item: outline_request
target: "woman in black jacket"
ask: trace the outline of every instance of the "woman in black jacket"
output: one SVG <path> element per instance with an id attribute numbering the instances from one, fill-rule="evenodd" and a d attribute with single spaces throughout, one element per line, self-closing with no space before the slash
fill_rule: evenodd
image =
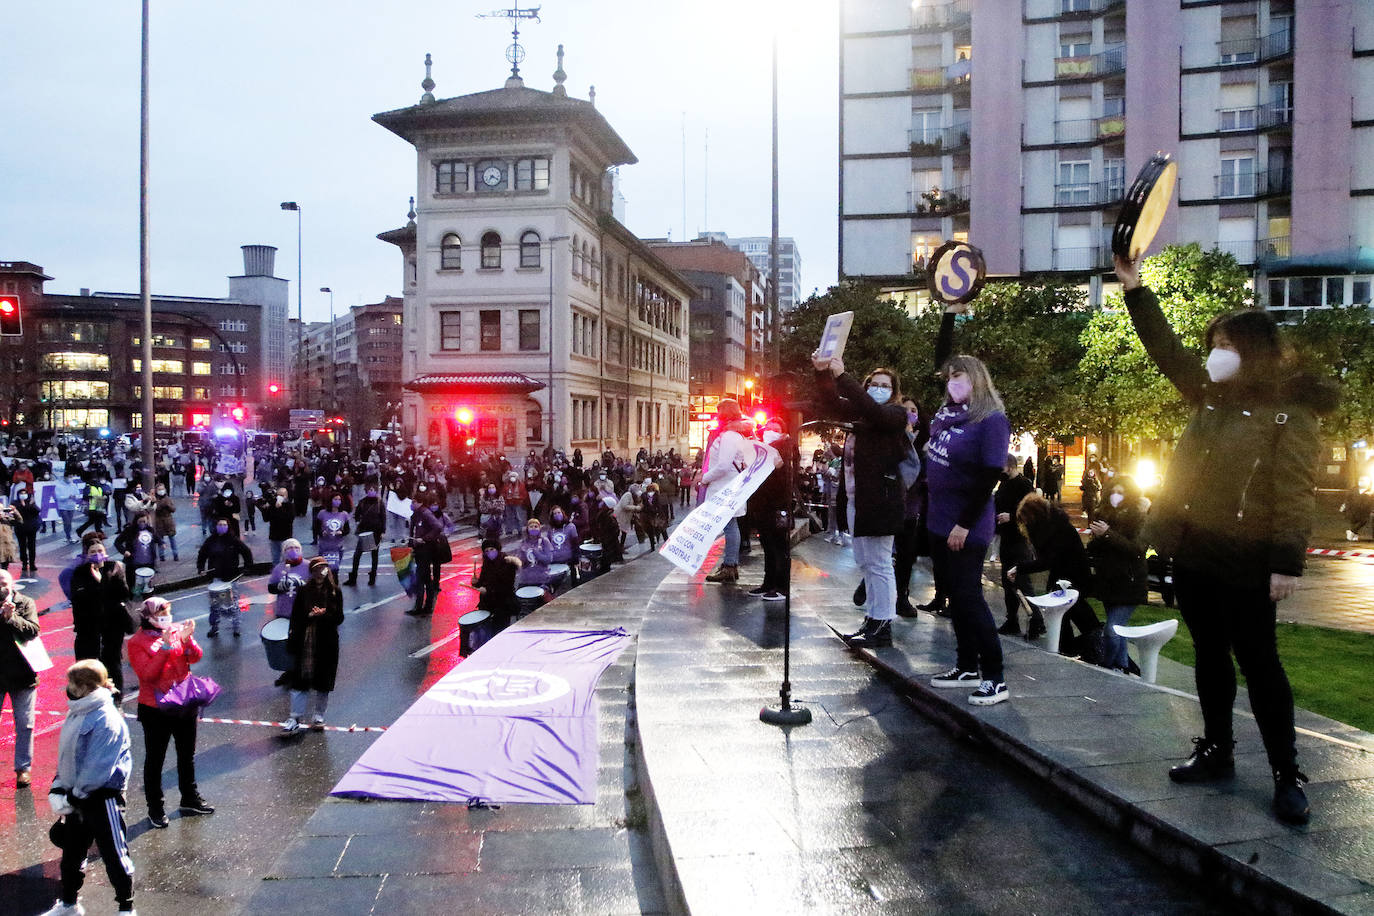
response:
<path id="1" fill-rule="evenodd" d="M 1249 697 L 1275 779 L 1274 812 L 1284 823 L 1305 824 L 1311 816 L 1297 763 L 1293 697 L 1275 642 L 1277 603 L 1293 595 L 1302 572 L 1315 509 L 1315 467 L 1320 447 L 1318 415 L 1336 406 L 1335 387 L 1325 380 L 1292 374 L 1273 316 L 1260 309 L 1241 310 L 1214 318 L 1205 332 L 1206 364 L 1200 365 L 1169 325 L 1153 293 L 1141 283 L 1136 264 L 1118 257 L 1115 264 L 1129 314 L 1146 352 L 1194 410 L 1176 448 L 1164 485 L 1147 518 L 1146 537 L 1162 556 L 1173 559 L 1177 601 L 1196 648 L 1195 679 L 1205 726 L 1188 761 L 1169 770 L 1173 781 L 1192 783 L 1233 777 L 1232 712 L 1237 687 L 1232 652 L 1246 678 Z"/>
<path id="2" fill-rule="evenodd" d="M 17 525 L 15 526 L 23 575 L 36 575 L 36 539 L 40 524 L 40 512 L 28 490 L 21 489 L 17 495 L 15 505 L 20 517 Z"/>
<path id="3" fill-rule="evenodd" d="M 125 603 L 131 597 L 123 566 L 119 562 L 109 560 L 102 536 L 96 532 L 89 532 L 81 539 L 85 561 L 74 570 L 71 579 L 71 597 L 74 637 L 74 655 L 77 660 L 97 659 L 104 664 L 114 684 L 122 692 L 122 652 L 124 636 L 134 633 L 134 625 Z"/>
<path id="4" fill-rule="evenodd" d="M 1115 625 L 1127 625 L 1137 606 L 1148 602 L 1148 573 L 1145 544 L 1141 536 L 1145 518 L 1145 509 L 1139 489 L 1130 477 L 1120 477 L 1115 479 L 1105 502 L 1098 510 L 1096 519 L 1091 524 L 1092 539 L 1087 543 L 1087 552 L 1094 565 L 1096 595 L 1103 603 L 1106 614 L 1103 666 L 1133 673 L 1140 673 L 1128 656 L 1126 641 L 1115 633 Z"/>
<path id="5" fill-rule="evenodd" d="M 818 352 L 812 355 L 819 405 L 824 417 L 852 422 L 854 428 L 845 441 L 841 487 L 856 564 L 863 570 L 866 604 L 864 620 L 859 630 L 845 637 L 848 644 L 859 647 L 886 647 L 892 644 L 891 624 L 896 615 L 897 584 L 892 559 L 894 538 L 903 528 L 905 511 L 904 494 L 898 467 L 909 448 L 907 411 L 901 406 L 900 379 L 895 371 L 881 367 L 872 370 L 861 383 L 845 373 L 843 361 L 837 357 L 821 357 Z"/>
<path id="6" fill-rule="evenodd" d="M 290 716 L 282 726 L 283 732 L 294 733 L 304 727 L 310 692 L 314 694 L 315 706 L 310 728 L 323 730 L 329 695 L 335 686 L 340 650 L 338 628 L 344 621 L 341 589 L 325 558 L 317 556 L 310 561 L 310 580 L 296 591 L 286 644 L 294 660 L 290 681 Z"/>
<path id="7" fill-rule="evenodd" d="M 1101 624 L 1086 599 L 1095 593 L 1095 584 L 1087 552 L 1076 528 L 1064 510 L 1038 494 L 1032 493 L 1023 498 L 1016 512 L 1016 521 L 1034 552 L 1034 558 L 1006 571 L 1007 578 L 1024 586 L 1027 576 L 1036 572 L 1048 570 L 1051 585 L 1062 579 L 1069 581 L 1078 593 L 1078 599 L 1064 618 L 1078 633 L 1077 641 L 1072 641 L 1068 631 L 1062 631 L 1059 647 L 1049 647 L 1066 655 L 1077 655 L 1092 663 L 1098 663 Z"/>

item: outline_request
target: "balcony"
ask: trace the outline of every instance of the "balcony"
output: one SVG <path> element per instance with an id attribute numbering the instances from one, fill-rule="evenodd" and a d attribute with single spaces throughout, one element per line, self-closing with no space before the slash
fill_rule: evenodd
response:
<path id="1" fill-rule="evenodd" d="M 1257 263 L 1261 265 L 1269 265 L 1288 260 L 1291 256 L 1291 236 L 1281 236 L 1258 240 L 1257 245 Z"/>
<path id="2" fill-rule="evenodd" d="M 1289 56 L 1293 51 L 1292 31 L 1287 28 L 1264 36 L 1223 41 L 1217 43 L 1218 56 L 1217 61 L 1219 66 L 1246 66 L 1267 62 Z"/>
<path id="3" fill-rule="evenodd" d="M 922 217 L 939 217 L 965 212 L 969 209 L 969 186 L 948 189 L 934 188 L 924 192 L 908 191 L 908 202 L 909 212 Z"/>
<path id="4" fill-rule="evenodd" d="M 967 148 L 970 142 L 970 126 L 967 122 L 947 127 L 914 128 L 908 131 L 911 154 L 915 156 L 937 156 Z"/>
<path id="5" fill-rule="evenodd" d="M 1113 182 L 1076 182 L 1055 185 L 1055 207 L 1083 206 L 1102 206 L 1117 203 L 1123 199 L 1125 187 L 1123 183 Z"/>
<path id="6" fill-rule="evenodd" d="M 1103 14 L 1116 8 L 1125 7 L 1125 0 L 1057 0 L 1058 9 L 1053 18 L 1060 19 L 1080 19 Z M 1023 3 L 1023 18 L 1029 18 L 1028 11 L 1029 3 Z"/>
<path id="7" fill-rule="evenodd" d="M 968 92 L 970 88 L 972 61 L 968 59 L 960 59 L 948 67 L 926 68 L 915 68 L 911 69 L 911 89 L 917 93 L 931 93 L 949 91 Z"/>
<path id="8" fill-rule="evenodd" d="M 1255 199 L 1265 197 L 1284 196 L 1291 193 L 1292 178 L 1290 169 L 1281 167 L 1264 170 L 1247 171 L 1214 176 L 1214 190 L 1216 199 Z"/>
<path id="9" fill-rule="evenodd" d="M 1089 272 L 1106 268 L 1110 249 L 1096 246 L 1079 248 L 1056 248 L 1053 254 L 1053 269 L 1057 271 L 1080 272 Z"/>
<path id="10" fill-rule="evenodd" d="M 1214 247 L 1218 250 L 1232 255 L 1240 265 L 1246 266 L 1254 265 L 1256 248 L 1258 243 L 1254 240 L 1238 240 L 1240 241 L 1217 242 Z"/>
<path id="11" fill-rule="evenodd" d="M 918 32 L 931 31 L 940 31 L 968 26 L 971 22 L 970 0 L 953 0 L 950 2 L 934 6 L 919 5 L 912 8 L 912 29 Z"/>
<path id="12" fill-rule="evenodd" d="M 1091 79 L 1125 72 L 1125 45 L 1118 45 L 1097 54 L 1055 58 L 1055 79 L 1062 80 Z"/>
<path id="13" fill-rule="evenodd" d="M 1270 103 L 1259 107 L 1257 111 L 1257 122 L 1260 129 L 1271 129 L 1283 127 L 1292 127 L 1293 110 L 1291 104 Z"/>
<path id="14" fill-rule="evenodd" d="M 1060 144 L 1077 143 L 1090 143 L 1110 140 L 1124 136 L 1126 124 L 1124 115 L 1114 115 L 1095 118 L 1055 121 L 1055 142 Z"/>
<path id="15" fill-rule="evenodd" d="M 1246 107 L 1238 108 L 1218 109 L 1217 114 L 1217 132 L 1243 132 L 1256 130 L 1259 119 L 1259 107 Z"/>

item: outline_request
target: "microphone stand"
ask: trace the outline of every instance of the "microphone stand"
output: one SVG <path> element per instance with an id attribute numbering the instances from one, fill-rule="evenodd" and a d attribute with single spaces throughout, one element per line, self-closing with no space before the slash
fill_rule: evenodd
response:
<path id="1" fill-rule="evenodd" d="M 762 722 L 779 726 L 792 726 L 809 724 L 812 720 L 812 714 L 809 708 L 793 706 L 791 702 L 790 661 L 790 639 L 791 627 L 790 594 L 792 565 L 791 548 L 795 502 L 794 483 L 794 455 L 797 447 L 794 439 L 789 439 L 788 452 L 784 461 L 785 487 L 787 495 L 787 506 L 781 513 L 786 532 L 784 547 L 784 567 L 786 575 L 783 585 L 784 605 L 784 665 L 783 678 L 779 692 L 780 703 L 778 707 L 764 706 L 758 716 Z"/>

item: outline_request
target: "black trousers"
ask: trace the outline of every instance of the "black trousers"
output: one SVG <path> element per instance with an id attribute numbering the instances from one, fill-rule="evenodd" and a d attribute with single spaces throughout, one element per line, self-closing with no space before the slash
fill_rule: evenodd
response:
<path id="1" fill-rule="evenodd" d="M 761 585 L 764 589 L 786 594 L 789 587 L 790 579 L 788 540 L 788 531 L 775 523 L 761 523 L 756 526 L 764 557 L 764 577 Z"/>
<path id="2" fill-rule="evenodd" d="M 383 532 L 373 532 L 373 548 L 369 551 L 363 551 L 362 534 L 367 532 L 360 532 L 352 563 L 351 579 L 356 580 L 361 558 L 365 552 L 370 553 L 371 561 L 370 578 L 375 580 L 379 556 L 379 546 L 383 536 Z"/>
<path id="3" fill-rule="evenodd" d="M 132 908 L 134 867 L 128 848 L 126 826 L 123 817 L 125 802 L 122 795 L 114 792 L 100 792 L 87 799 L 70 800 L 77 813 L 65 817 L 66 831 L 60 866 L 62 901 L 70 905 L 76 903 L 85 880 L 85 860 L 92 841 L 97 845 L 118 904 L 120 908 Z"/>
<path id="4" fill-rule="evenodd" d="M 436 552 L 430 548 L 422 546 L 414 548 L 414 556 L 417 572 L 417 585 L 414 608 L 416 612 L 432 612 L 437 604 L 442 564 L 438 562 Z"/>
<path id="5" fill-rule="evenodd" d="M 1294 703 L 1288 678 L 1279 658 L 1276 637 L 1276 604 L 1269 599 L 1267 584 L 1244 587 L 1226 584 L 1204 573 L 1177 567 L 1174 573 L 1176 594 L 1180 610 L 1195 644 L 1195 681 L 1204 719 L 1206 738 L 1228 748 L 1232 737 L 1232 712 L 1237 690 L 1233 655 L 1246 679 L 1250 702 L 1272 769 L 1287 769 L 1296 763 Z"/>
<path id="6" fill-rule="evenodd" d="M 992 613 L 984 597 L 982 586 L 982 572 L 988 546 L 967 541 L 960 551 L 952 551 L 945 540 L 932 534 L 931 543 L 932 556 L 938 568 L 943 567 L 948 591 L 949 607 L 957 643 L 957 666 L 964 671 L 980 671 L 983 679 L 998 682 L 1003 681 L 1003 662 L 1001 646 Z"/>
<path id="7" fill-rule="evenodd" d="M 917 554 L 918 534 L 920 527 L 920 518 L 906 518 L 900 531 L 894 539 L 893 555 L 897 594 L 899 599 L 908 597 L 911 576 Z"/>
<path id="8" fill-rule="evenodd" d="M 112 681 L 122 694 L 123 688 L 123 678 L 122 657 L 123 639 L 122 635 L 96 633 L 81 633 L 74 637 L 73 648 L 75 660 L 98 659 L 105 666 Z"/>
<path id="9" fill-rule="evenodd" d="M 175 741 L 178 783 L 182 804 L 200 799 L 195 774 L 195 750 L 197 723 L 197 715 L 171 715 L 155 707 L 139 704 L 137 712 L 138 720 L 142 725 L 145 741 L 145 758 L 143 772 L 145 795 L 150 812 L 164 812 L 164 797 L 162 785 L 162 772 L 169 743 Z"/>

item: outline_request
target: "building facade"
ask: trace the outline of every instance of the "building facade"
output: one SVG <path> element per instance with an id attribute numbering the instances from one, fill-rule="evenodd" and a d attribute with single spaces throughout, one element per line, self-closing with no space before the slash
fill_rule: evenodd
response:
<path id="1" fill-rule="evenodd" d="M 799 251 L 794 238 L 781 236 L 778 241 L 779 262 L 778 303 L 782 313 L 791 310 L 805 295 L 801 279 L 801 263 Z M 735 238 L 719 232 L 702 233 L 701 238 L 717 240 L 734 250 L 742 252 L 758 270 L 766 282 L 771 278 L 771 239 L 767 236 L 741 237 Z"/>
<path id="2" fill-rule="evenodd" d="M 688 303 L 692 287 L 613 217 L 611 168 L 637 160 L 591 102 L 568 97 L 561 62 L 552 93 L 528 88 L 517 74 L 496 90 L 435 101 L 428 78 L 420 104 L 376 115 L 373 119 L 417 148 L 417 194 L 410 223 L 378 237 L 399 247 L 404 260 L 403 431 L 420 445 L 452 456 L 473 439 L 475 449 L 520 460 L 530 449 L 578 447 L 585 451 L 683 448 L 687 440 Z"/>
<path id="3" fill-rule="evenodd" d="M 103 429 L 117 435 L 142 428 L 142 303 L 138 294 L 81 291 L 78 295 L 45 293 L 43 286 L 49 279 L 38 266 L 25 262 L 0 262 L 0 291 L 19 292 L 23 298 L 23 336 L 0 338 L 0 424 L 21 428 L 60 429 L 89 435 Z M 263 306 L 227 299 L 153 296 L 153 406 L 159 434 L 207 428 L 239 405 L 252 415 L 263 407 L 260 395 L 266 384 L 261 356 Z"/>
<path id="4" fill-rule="evenodd" d="M 1247 2 L 1120 0 L 962 0 L 914 5 L 906 0 L 842 0 L 839 273 L 897 288 L 917 286 L 928 255 L 947 238 L 965 239 L 982 248 L 992 275 L 1052 274 L 1089 281 L 1095 294 L 1111 266 L 1110 234 L 1126 189 L 1137 171 L 1157 150 L 1172 153 L 1180 165 L 1176 199 L 1153 246 L 1192 242 L 1228 251 L 1255 272 L 1258 296 L 1276 310 L 1369 301 L 1374 249 L 1374 4 L 1353 0 L 1253 0 Z"/>
<path id="5" fill-rule="evenodd" d="M 403 298 L 387 296 L 382 302 L 350 307 L 331 322 L 307 323 L 303 336 L 305 406 L 324 410 L 329 417 L 342 416 L 355 436 L 367 436 L 370 429 L 385 428 L 400 413 L 403 351 Z"/>

